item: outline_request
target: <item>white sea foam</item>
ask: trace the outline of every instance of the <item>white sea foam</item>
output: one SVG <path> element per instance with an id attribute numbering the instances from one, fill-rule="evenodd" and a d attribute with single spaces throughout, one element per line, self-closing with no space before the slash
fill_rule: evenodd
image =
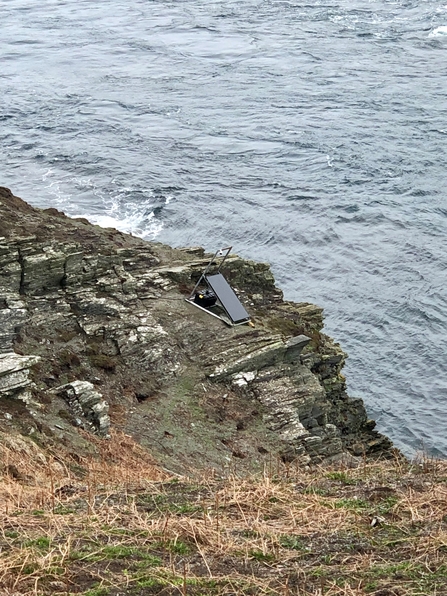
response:
<path id="1" fill-rule="evenodd" d="M 147 239 L 154 239 L 160 233 L 163 228 L 163 223 L 156 219 L 152 212 L 148 217 L 142 218 L 140 213 L 127 214 L 129 215 L 107 214 L 101 214 L 93 215 L 83 214 L 82 216 L 87 218 L 92 223 L 105 228 L 114 228 L 126 233 Z"/>
<path id="2" fill-rule="evenodd" d="M 438 27 L 437 27 L 429 33 L 428 37 L 434 37 L 447 36 L 447 25 L 443 25 Z"/>
<path id="3" fill-rule="evenodd" d="M 56 206 L 63 209 L 65 213 L 71 217 L 82 217 L 87 219 L 92 223 L 105 228 L 109 227 L 117 229 L 123 232 L 147 239 L 153 239 L 163 230 L 163 223 L 156 218 L 153 211 L 149 212 L 150 207 L 132 204 L 128 205 L 123 204 L 123 198 L 126 192 L 132 192 L 132 188 L 122 187 L 115 196 L 111 195 L 107 197 L 103 190 L 97 187 L 95 182 L 89 178 L 67 175 L 50 168 L 42 175 L 42 180 L 46 183 L 45 187 L 48 193 L 52 198 L 52 203 Z M 96 209 L 102 204 L 100 213 L 91 212 L 86 204 L 86 209 L 79 210 L 79 205 L 75 195 L 68 192 L 68 188 L 75 188 L 89 191 L 99 201 L 94 205 Z M 168 196 L 166 200 L 166 205 L 174 197 Z M 145 189 L 148 194 L 153 192 L 149 189 Z"/>

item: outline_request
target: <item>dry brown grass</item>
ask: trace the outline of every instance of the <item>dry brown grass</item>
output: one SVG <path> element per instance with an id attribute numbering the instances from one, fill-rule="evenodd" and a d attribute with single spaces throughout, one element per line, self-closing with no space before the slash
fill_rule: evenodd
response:
<path id="1" fill-rule="evenodd" d="M 259 594 L 349 596 L 371 594 L 378 596 L 447 595 L 447 463 L 425 460 L 413 465 L 401 462 L 366 464 L 355 470 L 306 470 L 286 468 L 252 477 L 217 479 L 212 473 L 194 478 L 170 478 L 127 436 L 115 434 L 110 442 L 98 440 L 101 458 L 75 462 L 40 453 L 37 447 L 28 446 L 19 456 L 32 463 L 20 480 L 4 474 L 0 487 L 2 519 L 0 527 L 0 594 L 84 594 L 88 596 L 162 594 L 202 595 Z M 3 442 L 3 460 L 13 466 L 18 452 Z M 373 527 L 370 522 L 376 517 L 380 522 Z"/>
<path id="2" fill-rule="evenodd" d="M 110 440 L 102 440 L 90 435 L 88 440 L 96 446 L 97 453 L 90 457 L 82 456 L 59 449 L 42 449 L 32 441 L 19 435 L 0 434 L 0 460 L 3 465 L 3 477 L 0 484 L 0 511 L 2 515 L 32 509 L 53 510 L 62 503 L 66 492 L 86 491 L 92 500 L 97 491 L 121 491 L 132 490 L 136 487 L 143 488 L 151 481 L 168 479 L 168 474 L 161 469 L 141 446 L 130 437 L 113 431 Z"/>

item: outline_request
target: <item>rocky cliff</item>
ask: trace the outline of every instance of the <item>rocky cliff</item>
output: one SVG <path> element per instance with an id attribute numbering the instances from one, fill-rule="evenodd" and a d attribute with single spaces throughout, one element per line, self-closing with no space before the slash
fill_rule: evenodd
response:
<path id="1" fill-rule="evenodd" d="M 38 210 L 0 187 L 0 432 L 19 432 L 42 444 L 55 445 L 77 454 L 94 450 L 91 433 L 107 437 L 111 426 L 132 436 L 163 464 L 176 471 L 201 467 L 253 469 L 276 458 L 300 463 L 341 461 L 355 466 L 356 458 L 392 454 L 391 442 L 374 430 L 374 421 L 368 420 L 362 399 L 348 397 L 342 370 L 346 357 L 339 345 L 323 333 L 323 309 L 311 304 L 285 302 L 268 266 L 233 256 L 226 261 L 224 272 L 252 317 L 252 325 L 229 327 L 184 301 L 210 257 L 200 248 L 175 249 L 156 243 L 150 243 L 112 229 L 102 229 L 82 219 L 71 219 L 54 209 Z"/>

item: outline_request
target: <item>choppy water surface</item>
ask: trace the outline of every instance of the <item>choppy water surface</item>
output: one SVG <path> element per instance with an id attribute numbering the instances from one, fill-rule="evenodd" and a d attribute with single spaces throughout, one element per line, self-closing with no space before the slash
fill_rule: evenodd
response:
<path id="1" fill-rule="evenodd" d="M 362 395 L 380 428 L 408 453 L 424 447 L 434 454 L 447 456 L 446 298 L 447 266 L 446 236 L 447 50 L 447 2 L 434 0 L 246 1 L 52 0 L 10 0 L 0 4 L 0 182 L 36 206 L 55 206 L 65 212 L 178 246 L 202 244 L 210 249 L 231 243 L 242 256 L 269 261 L 287 299 L 315 302 L 325 308 L 327 332 L 337 338 L 350 355 L 346 371 L 351 395 Z"/>

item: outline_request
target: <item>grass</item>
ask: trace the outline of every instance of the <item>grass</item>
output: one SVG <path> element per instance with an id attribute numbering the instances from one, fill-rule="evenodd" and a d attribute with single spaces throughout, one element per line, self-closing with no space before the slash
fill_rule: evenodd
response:
<path id="1" fill-rule="evenodd" d="M 347 472 L 338 470 L 336 471 L 327 472 L 326 477 L 332 480 L 341 482 L 343 484 L 350 485 L 354 485 L 357 483 L 356 482 Z"/>
<path id="2" fill-rule="evenodd" d="M 255 476 L 218 478 L 215 474 L 178 478 L 161 471 L 130 438 L 115 433 L 110 441 L 102 441 L 102 459 L 78 462 L 83 474 L 73 474 L 70 460 L 43 453 L 30 441 L 18 452 L 0 443 L 2 459 L 13 463 L 19 457 L 29 465 L 22 483 L 5 475 L 0 481 L 0 594 L 114 596 L 120 593 L 131 596 L 156 595 L 255 595 L 348 596 L 445 596 L 447 592 L 447 463 L 438 461 L 365 463 L 355 470 L 342 470 L 286 468 Z M 371 520 L 376 517 L 380 522 L 372 527 Z"/>
<path id="3" fill-rule="evenodd" d="M 280 546 L 287 549 L 301 551 L 306 549 L 305 543 L 303 541 L 300 536 L 294 535 L 284 535 L 279 537 L 279 542 Z"/>

